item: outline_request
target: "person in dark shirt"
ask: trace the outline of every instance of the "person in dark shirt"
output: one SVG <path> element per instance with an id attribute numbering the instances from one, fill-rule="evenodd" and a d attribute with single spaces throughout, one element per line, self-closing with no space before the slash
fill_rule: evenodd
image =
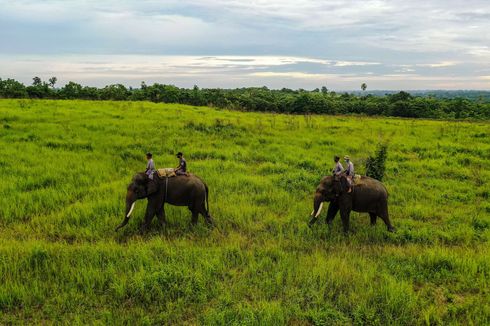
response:
<path id="1" fill-rule="evenodd" d="M 335 165 L 333 171 L 333 175 L 336 177 L 340 177 L 340 176 L 344 170 L 344 169 L 341 163 L 340 162 L 340 158 L 339 156 L 335 156 L 334 159 Z"/>
<path id="2" fill-rule="evenodd" d="M 182 152 L 180 152 L 177 154 L 177 158 L 179 158 L 179 164 L 177 168 L 176 166 L 175 173 L 178 175 L 188 175 L 187 172 L 187 164 Z"/>

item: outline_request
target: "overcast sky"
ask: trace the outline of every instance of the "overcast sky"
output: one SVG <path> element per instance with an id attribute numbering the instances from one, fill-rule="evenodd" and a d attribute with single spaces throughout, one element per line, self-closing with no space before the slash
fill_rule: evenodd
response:
<path id="1" fill-rule="evenodd" d="M 0 78 L 14 78 L 30 84 L 33 76 L 46 78 L 57 75 L 60 85 L 70 80 L 89 85 L 101 86 L 112 83 L 138 86 L 141 81 L 167 83 L 188 87 L 196 84 L 202 87 L 226 87 L 257 86 L 301 88 L 310 89 L 323 86 L 336 90 L 357 90 L 364 81 L 370 89 L 490 89 L 490 0 L 393 0 L 389 1 L 375 0 L 229 0 L 107 1 L 0 0 Z"/>

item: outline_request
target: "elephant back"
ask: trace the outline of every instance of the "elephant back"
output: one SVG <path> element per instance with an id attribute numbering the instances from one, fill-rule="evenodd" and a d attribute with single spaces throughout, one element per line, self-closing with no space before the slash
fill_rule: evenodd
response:
<path id="1" fill-rule="evenodd" d="M 387 196 L 388 194 L 386 187 L 384 186 L 382 182 L 373 178 L 366 176 L 361 176 L 356 180 L 355 178 L 354 187 L 357 191 L 361 191 L 363 190 Z"/>

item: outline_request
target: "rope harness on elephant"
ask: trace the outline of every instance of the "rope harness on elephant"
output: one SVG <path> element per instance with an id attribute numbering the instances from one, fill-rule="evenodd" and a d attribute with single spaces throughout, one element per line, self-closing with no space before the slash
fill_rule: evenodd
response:
<path id="1" fill-rule="evenodd" d="M 167 195 L 168 185 L 168 181 L 169 177 L 167 176 L 166 175 L 166 179 L 165 186 L 166 184 L 165 188 L 164 203 L 166 202 Z"/>

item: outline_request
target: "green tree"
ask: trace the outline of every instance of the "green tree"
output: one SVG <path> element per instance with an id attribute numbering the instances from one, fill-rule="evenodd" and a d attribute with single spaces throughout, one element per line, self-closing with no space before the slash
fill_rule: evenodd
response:
<path id="1" fill-rule="evenodd" d="M 0 97 L 5 98 L 26 98 L 28 95 L 26 91 L 26 87 L 21 83 L 13 79 L 1 80 L 0 78 Z"/>
<path id="2" fill-rule="evenodd" d="M 109 85 L 104 87 L 101 91 L 101 99 L 106 100 L 127 100 L 129 95 L 129 91 L 128 90 L 124 85 L 120 84 L 116 84 L 112 85 Z"/>
<path id="3" fill-rule="evenodd" d="M 82 90 L 82 86 L 79 84 L 71 81 L 59 90 L 59 95 L 61 98 L 68 99 L 76 99 L 81 97 Z"/>
<path id="4" fill-rule="evenodd" d="M 50 89 L 48 84 L 46 82 L 42 82 L 41 78 L 37 77 L 34 77 L 32 86 L 30 86 L 26 87 L 26 90 L 30 98 L 47 98 L 51 97 L 52 93 Z"/>
<path id="5" fill-rule="evenodd" d="M 36 77 L 33 78 L 33 82 L 32 85 L 35 86 L 40 86 L 42 85 L 42 81 L 41 78 L 36 76 Z"/>
<path id="6" fill-rule="evenodd" d="M 376 152 L 374 156 L 367 157 L 366 165 L 366 176 L 371 177 L 380 181 L 382 181 L 385 171 L 385 164 L 387 156 L 387 144 L 378 144 Z"/>
<path id="7" fill-rule="evenodd" d="M 54 88 L 55 85 L 57 81 L 57 77 L 52 76 L 54 77 L 49 78 L 49 86 L 53 88 Z"/>

